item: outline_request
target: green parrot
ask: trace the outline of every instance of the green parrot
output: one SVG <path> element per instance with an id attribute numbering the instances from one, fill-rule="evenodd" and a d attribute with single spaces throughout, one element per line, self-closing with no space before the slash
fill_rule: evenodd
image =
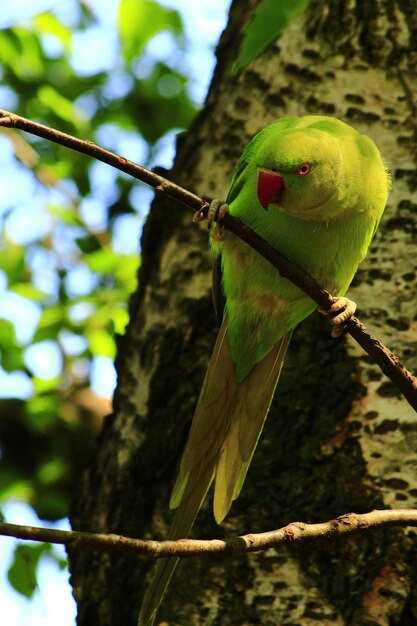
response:
<path id="1" fill-rule="evenodd" d="M 338 119 L 322 116 L 284 117 L 272 123 L 254 137 L 244 151 L 235 169 L 225 205 L 215 200 L 209 209 L 209 223 L 218 212 L 229 211 L 317 280 L 328 292 L 338 296 L 332 310 L 338 313 L 333 321 L 335 336 L 354 311 L 354 303 L 343 297 L 361 261 L 365 256 L 386 204 L 390 183 L 386 167 L 373 141 Z M 241 489 L 274 394 L 293 329 L 317 307 L 313 301 L 289 281 L 281 277 L 274 267 L 245 243 L 231 233 L 214 225 L 211 241 L 218 265 L 221 258 L 222 289 L 225 301 L 223 320 L 196 408 L 188 439 L 169 503 L 176 511 L 169 534 L 169 539 L 186 538 L 210 486 L 214 480 L 214 517 L 221 524 Z M 139 619 L 139 626 L 151 626 L 178 559 L 170 558 L 159 561 L 151 584 L 145 595 Z"/>

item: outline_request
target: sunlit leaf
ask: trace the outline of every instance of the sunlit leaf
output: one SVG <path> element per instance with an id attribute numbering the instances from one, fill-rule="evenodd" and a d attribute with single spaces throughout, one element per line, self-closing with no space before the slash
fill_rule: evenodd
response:
<path id="1" fill-rule="evenodd" d="M 87 337 L 89 346 L 91 351 L 94 356 L 104 356 L 109 358 L 114 359 L 116 351 L 113 337 L 106 331 L 97 329 L 92 331 L 88 332 Z"/>
<path id="2" fill-rule="evenodd" d="M 109 247 L 97 250 L 88 255 L 85 260 L 87 264 L 92 271 L 104 274 L 109 274 L 118 280 L 124 286 L 126 294 L 131 293 L 136 286 L 137 278 L 137 271 L 139 263 L 139 258 L 134 255 L 129 256 L 117 253 Z"/>
<path id="3" fill-rule="evenodd" d="M 10 286 L 10 291 L 12 291 L 23 297 L 36 302 L 44 302 L 50 297 L 30 283 L 15 283 Z"/>
<path id="4" fill-rule="evenodd" d="M 17 41 L 12 31 L 10 30 L 2 30 L 0 33 L 0 60 L 5 64 L 14 66 L 14 61 L 16 56 L 17 48 Z"/>
<path id="5" fill-rule="evenodd" d="M 65 305 L 59 304 L 49 306 L 43 310 L 34 335 L 33 338 L 33 343 L 38 343 L 42 341 L 56 337 L 63 324 L 65 323 L 66 313 Z"/>
<path id="6" fill-rule="evenodd" d="M 87 324 L 92 330 L 101 329 L 107 334 L 110 335 L 115 332 L 122 332 L 127 322 L 126 319 L 127 313 L 126 306 L 120 305 L 120 297 L 112 297 L 113 292 L 111 290 L 107 290 L 106 294 L 102 294 L 102 304 L 94 313 L 89 320 Z M 124 316 L 119 315 L 124 310 Z M 116 325 L 118 325 L 119 330 L 116 330 Z"/>
<path id="7" fill-rule="evenodd" d="M 43 74 L 42 53 L 40 43 L 36 35 L 29 30 L 19 27 L 4 32 L 8 41 L 5 48 L 7 50 L 6 54 L 10 55 L 8 61 L 18 76 L 25 80 L 35 79 Z"/>
<path id="8" fill-rule="evenodd" d="M 48 205 L 48 211 L 62 222 L 69 225 L 83 226 L 83 223 L 74 208 L 70 208 L 65 206 L 52 205 Z"/>
<path id="9" fill-rule="evenodd" d="M 257 7 L 253 18 L 244 30 L 244 35 L 239 54 L 232 71 L 234 73 L 239 72 L 255 59 L 279 37 L 292 20 L 302 13 L 308 5 L 310 0 L 262 0 Z"/>
<path id="10" fill-rule="evenodd" d="M 118 266 L 115 270 L 115 275 L 120 283 L 121 283 L 129 294 L 137 287 L 137 271 L 140 263 L 140 259 L 136 256 L 133 255 L 129 257 L 120 255 L 120 262 Z"/>
<path id="11" fill-rule="evenodd" d="M 22 369 L 23 367 L 22 349 L 16 340 L 15 327 L 11 322 L 5 319 L 0 319 L 0 361 L 1 365 L 6 372 L 10 372 Z"/>
<path id="12" fill-rule="evenodd" d="M 129 317 L 127 309 L 122 307 L 114 308 L 112 317 L 114 332 L 117 334 L 123 334 L 128 323 Z"/>
<path id="13" fill-rule="evenodd" d="M 167 8 L 152 0 L 121 0 L 119 7 L 118 22 L 120 37 L 124 46 L 124 51 L 126 56 L 129 61 L 142 53 L 143 49 L 147 42 L 160 32 L 169 30 L 176 35 L 180 35 L 183 29 L 181 19 L 179 13 L 175 10 Z"/>
<path id="14" fill-rule="evenodd" d="M 27 405 L 27 411 L 29 419 L 29 424 L 32 429 L 45 432 L 56 422 L 59 409 L 59 399 L 57 395 L 48 393 L 48 392 L 55 391 L 61 379 L 51 379 L 45 380 L 34 377 L 33 381 L 36 393 L 33 397 L 28 400 Z"/>
<path id="15" fill-rule="evenodd" d="M 186 85 L 186 81 L 164 63 L 156 63 L 152 71 L 145 79 L 138 81 L 136 90 L 127 96 L 120 105 L 120 109 L 116 107 L 110 112 L 112 122 L 120 124 L 122 119 L 126 120 L 126 111 L 130 114 L 130 118 L 134 123 L 133 128 L 139 129 L 144 139 L 150 143 L 154 143 L 170 130 L 187 128 L 195 114 L 197 109 L 188 96 Z M 180 88 L 174 96 L 168 97 L 161 95 L 159 86 L 161 79 L 171 77 L 180 80 Z"/>
<path id="16" fill-rule="evenodd" d="M 46 167 L 51 170 L 56 180 L 60 180 L 68 178 L 72 176 L 75 164 L 74 159 L 66 158 L 63 155 L 60 159 L 50 163 L 47 166 L 43 165 L 42 167 Z"/>
<path id="17" fill-rule="evenodd" d="M 29 484 L 29 482 L 22 479 L 21 472 L 7 465 L 2 460 L 1 464 L 0 481 L 0 502 L 6 502 L 11 499 L 18 501 L 28 501 L 32 494 L 33 490 Z"/>
<path id="18" fill-rule="evenodd" d="M 80 125 L 84 122 L 84 118 L 81 114 L 80 110 L 75 107 L 73 102 L 65 97 L 51 85 L 43 85 L 39 87 L 37 94 L 39 102 L 42 103 L 47 110 L 51 109 L 55 114 L 63 120 L 71 123 L 75 125 Z"/>
<path id="19" fill-rule="evenodd" d="M 0 267 L 7 275 L 10 284 L 21 281 L 26 271 L 25 256 L 25 248 L 10 241 L 11 240 L 6 239 L 3 244 L 2 248 L 0 250 Z"/>
<path id="20" fill-rule="evenodd" d="M 62 376 L 59 376 L 52 378 L 43 379 L 36 376 L 32 376 L 31 380 L 33 385 L 35 394 L 41 394 L 55 392 L 57 391 L 57 389 L 62 381 Z M 54 404 L 50 403 L 49 408 L 53 419 L 51 421 L 57 417 L 59 406 L 59 400 L 56 396 Z M 38 399 L 39 395 L 36 395 L 35 398 L 31 398 L 28 402 L 28 410 L 31 414 L 32 411 L 31 406 L 32 400 Z"/>
<path id="21" fill-rule="evenodd" d="M 63 24 L 53 13 L 49 12 L 40 14 L 34 17 L 33 21 L 36 28 L 40 35 L 53 35 L 59 39 L 63 45 L 64 49 L 68 55 L 71 51 L 71 42 L 72 36 L 71 29 Z"/>
<path id="22" fill-rule="evenodd" d="M 118 255 L 110 248 L 102 248 L 95 251 L 88 255 L 86 262 L 89 267 L 92 271 L 103 273 L 113 273 L 118 266 L 120 262 L 120 255 Z"/>

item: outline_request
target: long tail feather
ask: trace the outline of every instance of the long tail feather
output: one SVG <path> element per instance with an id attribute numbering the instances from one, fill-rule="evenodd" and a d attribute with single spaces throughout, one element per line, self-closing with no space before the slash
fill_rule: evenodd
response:
<path id="1" fill-rule="evenodd" d="M 179 560 L 178 558 L 173 557 L 161 559 L 158 563 L 151 583 L 145 594 L 139 617 L 138 626 L 153 626 L 158 609 Z M 196 516 L 199 510 L 213 479 L 213 467 L 207 469 L 205 475 L 200 474 L 198 486 L 181 503 L 175 514 L 169 533 L 168 539 L 178 539 L 187 537 L 194 522 Z"/>
<path id="2" fill-rule="evenodd" d="M 187 444 L 181 462 L 179 475 L 173 489 L 170 504 L 171 508 L 177 508 L 169 533 L 169 539 L 187 538 L 202 503 L 213 480 L 219 449 L 224 439 L 225 433 L 224 417 L 227 413 L 228 405 L 235 393 L 236 385 L 233 364 L 227 342 L 226 335 L 227 325 L 225 321 L 221 326 L 196 408 Z M 139 617 L 138 626 L 152 626 L 158 609 L 178 562 L 178 558 L 160 559 L 157 565 L 153 579 L 145 594 Z"/>
<path id="3" fill-rule="evenodd" d="M 169 534 L 170 539 L 186 538 L 215 475 L 216 479 L 214 502 L 215 519 L 219 522 L 224 518 L 241 488 L 271 402 L 291 334 L 287 334 L 249 374 L 239 385 L 236 381 L 235 365 L 232 359 L 226 335 L 227 323 L 227 318 L 222 323 L 195 412 L 187 444 L 181 461 L 179 474 L 172 492 L 170 506 L 177 509 Z M 152 626 L 159 606 L 178 562 L 176 558 L 160 559 L 157 565 L 153 579 L 145 595 L 139 618 L 139 626 Z"/>
<path id="4" fill-rule="evenodd" d="M 220 524 L 228 512 L 234 499 L 236 499 L 240 492 L 266 419 L 283 364 L 287 348 L 293 331 L 289 331 L 276 345 L 263 360 L 256 364 L 247 377 L 239 384 L 233 408 L 229 415 L 229 426 L 227 435 L 224 441 L 216 468 L 216 474 L 214 498 L 214 513 L 216 521 Z"/>
<path id="5" fill-rule="evenodd" d="M 200 479 L 200 474 L 205 472 L 208 465 L 214 467 L 217 460 L 220 447 L 224 440 L 228 425 L 228 416 L 236 398 L 237 386 L 235 378 L 235 367 L 231 357 L 226 335 L 228 321 L 224 320 L 220 329 L 196 408 L 185 450 L 181 461 L 179 473 L 171 495 L 170 508 L 177 508 L 183 502 L 186 492 L 194 490 Z"/>

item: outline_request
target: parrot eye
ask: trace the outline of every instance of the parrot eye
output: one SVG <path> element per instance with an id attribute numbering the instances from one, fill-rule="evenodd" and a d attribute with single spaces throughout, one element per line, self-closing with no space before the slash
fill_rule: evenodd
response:
<path id="1" fill-rule="evenodd" d="M 311 171 L 311 163 L 307 162 L 304 162 L 296 168 L 296 172 L 298 176 L 307 176 Z"/>

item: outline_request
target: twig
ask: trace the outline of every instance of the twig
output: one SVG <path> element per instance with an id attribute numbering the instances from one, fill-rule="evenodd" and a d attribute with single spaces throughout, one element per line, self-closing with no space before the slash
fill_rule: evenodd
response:
<path id="1" fill-rule="evenodd" d="M 207 214 L 208 204 L 205 200 L 149 170 L 98 146 L 91 142 L 82 140 L 14 114 L 0 109 L 0 126 L 17 128 L 85 154 L 108 164 L 148 184 L 157 190 L 182 203 L 203 215 Z M 321 288 L 317 281 L 271 246 L 263 239 L 237 219 L 228 214 L 221 220 L 221 224 L 256 250 L 277 268 L 280 274 L 295 284 L 323 309 L 329 310 L 334 301 L 333 297 L 325 290 Z M 376 362 L 384 373 L 398 388 L 412 407 L 417 411 L 417 380 L 394 354 L 374 337 L 356 317 L 352 317 L 346 325 L 346 330 Z"/>
<path id="2" fill-rule="evenodd" d="M 62 132 L 30 120 L 5 110 L 0 109 L 0 126 L 19 129 L 92 157 L 126 173 L 137 179 L 142 181 L 153 187 L 158 191 L 166 194 L 196 211 L 208 206 L 207 202 L 192 193 L 149 170 L 119 155 L 98 146 L 91 141 L 84 141 Z"/>
<path id="3" fill-rule="evenodd" d="M 157 558 L 174 556 L 182 558 L 226 553 L 232 554 L 256 552 L 296 542 L 307 542 L 336 537 L 387 526 L 417 527 L 417 510 L 409 509 L 398 509 L 396 510 L 375 510 L 365 514 L 348 513 L 326 522 L 311 524 L 300 522 L 294 522 L 276 530 L 254 534 L 248 534 L 224 540 L 217 539 L 209 540 L 187 539 L 159 541 L 137 539 L 116 534 L 95 533 L 75 531 L 67 531 L 12 524 L 0 521 L 0 535 L 32 541 L 67 545 L 76 548 L 125 551 Z"/>

